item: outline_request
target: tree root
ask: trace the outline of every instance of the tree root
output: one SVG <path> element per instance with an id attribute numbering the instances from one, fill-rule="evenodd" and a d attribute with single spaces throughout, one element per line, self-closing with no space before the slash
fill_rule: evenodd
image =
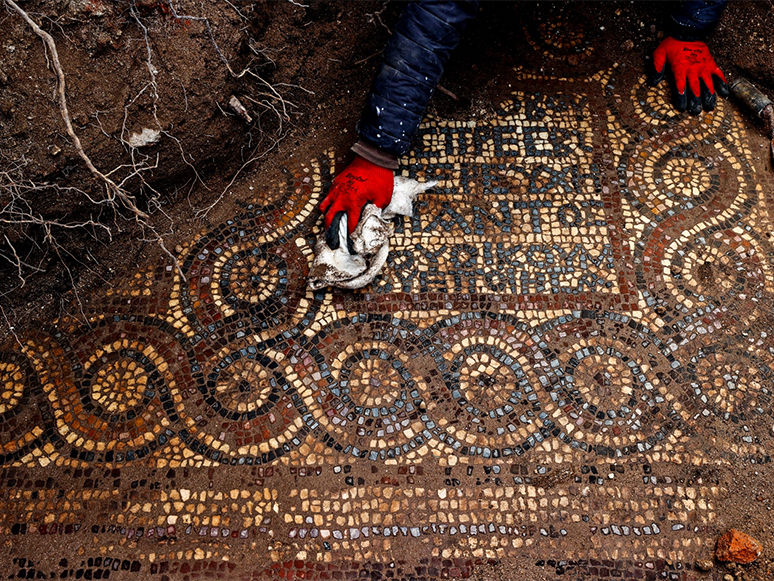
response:
<path id="1" fill-rule="evenodd" d="M 67 104 L 65 75 L 60 62 L 56 44 L 52 36 L 46 32 L 13 0 L 3 0 L 8 7 L 17 13 L 42 40 L 51 57 L 49 63 L 57 77 L 57 99 L 59 110 L 69 136 L 79 156 L 92 174 L 104 185 L 107 194 L 105 199 L 96 201 L 89 198 L 93 202 L 99 204 L 106 202 L 115 208 L 128 211 L 141 227 L 151 233 L 151 240 L 159 245 L 164 253 L 170 257 L 181 277 L 185 279 L 184 275 L 176 257 L 167 248 L 162 237 L 150 222 L 150 216 L 137 206 L 135 198 L 119 184 L 109 177 L 110 172 L 106 174 L 100 171 L 94 164 L 84 149 L 78 136 L 74 131 Z M 132 175 L 137 175 L 140 170 L 135 169 Z M 120 183 L 125 183 L 128 177 Z"/>

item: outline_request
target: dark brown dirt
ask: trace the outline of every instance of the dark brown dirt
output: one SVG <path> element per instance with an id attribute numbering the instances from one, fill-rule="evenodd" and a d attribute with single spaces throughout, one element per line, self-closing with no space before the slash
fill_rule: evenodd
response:
<path id="1" fill-rule="evenodd" d="M 139 208 L 146 209 L 155 196 L 164 211 L 154 213 L 154 224 L 171 248 L 208 222 L 196 217 L 196 211 L 213 203 L 243 163 L 256 155 L 261 159 L 248 169 L 272 174 L 280 165 L 315 156 L 332 145 L 344 153 L 352 140 L 354 125 L 378 59 L 372 56 L 384 46 L 389 32 L 373 14 L 385 8 L 382 2 L 329 3 L 313 2 L 307 9 L 288 2 L 201 3 L 183 0 L 173 3 L 177 14 L 208 18 L 218 48 L 236 74 L 249 66 L 262 80 L 249 75 L 233 78 L 219 56 L 202 22 L 176 19 L 163 1 L 137 0 L 138 24 L 127 3 L 76 0 L 69 2 L 22 2 L 22 7 L 54 37 L 67 81 L 68 104 L 74 127 L 92 161 L 104 172 L 132 163 L 129 137 L 147 127 L 164 131 L 157 143 L 134 150 L 135 161 L 144 160 L 154 168 L 127 182 L 126 188 L 137 195 Z M 77 299 L 146 263 L 163 260 L 159 249 L 141 242 L 142 235 L 132 222 L 90 202 L 84 194 L 48 188 L 26 193 L 32 207 L 47 220 L 73 221 L 97 218 L 112 227 L 113 240 L 98 231 L 51 229 L 60 247 L 59 253 L 43 242 L 44 229 L 27 225 L 2 229 L 23 259 L 36 269 L 23 269 L 23 287 L 15 267 L 0 259 L 0 295 L 7 314 L 18 326 L 33 322 L 31 312 L 49 319 L 64 310 L 78 311 Z M 105 195 L 71 146 L 55 102 L 55 75 L 48 69 L 43 44 L 21 18 L 4 7 L 0 16 L 0 167 L 10 170 L 15 181 L 80 188 L 97 200 Z M 227 104 L 231 95 L 239 96 L 254 119 L 250 125 L 232 113 Z M 147 28 L 158 90 L 155 98 L 147 63 L 147 51 L 141 24 Z M 216 221 L 234 208 L 227 199 L 208 216 Z M 391 6 L 380 17 L 394 22 L 400 7 Z M 283 118 L 259 103 L 266 103 L 287 115 Z M 118 170 L 116 176 L 127 176 L 129 170 Z"/>

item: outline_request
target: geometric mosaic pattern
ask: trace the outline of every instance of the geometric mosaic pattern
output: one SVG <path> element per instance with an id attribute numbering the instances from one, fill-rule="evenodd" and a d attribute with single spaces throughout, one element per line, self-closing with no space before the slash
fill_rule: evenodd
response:
<path id="1" fill-rule="evenodd" d="M 124 288 L 108 292 L 87 326 L 64 320 L 0 351 L 0 526 L 11 578 L 160 579 L 206 578 L 317 579 L 468 577 L 486 563 L 519 561 L 548 578 L 698 579 L 692 563 L 711 552 L 728 486 L 718 471 L 741 458 L 770 462 L 774 349 L 770 326 L 774 289 L 771 178 L 756 165 L 739 115 L 725 99 L 714 112 L 690 118 L 671 111 L 665 89 L 621 81 L 616 67 L 583 78 L 542 78 L 514 72 L 514 91 L 487 120 L 426 119 L 402 174 L 439 184 L 419 197 L 414 218 L 399 218 L 387 266 L 370 287 L 354 292 L 309 291 L 305 282 L 320 221 L 317 206 L 336 171 L 328 155 L 291 174 L 231 219 L 197 236 L 178 252 L 185 279 L 164 264 L 138 273 Z"/>

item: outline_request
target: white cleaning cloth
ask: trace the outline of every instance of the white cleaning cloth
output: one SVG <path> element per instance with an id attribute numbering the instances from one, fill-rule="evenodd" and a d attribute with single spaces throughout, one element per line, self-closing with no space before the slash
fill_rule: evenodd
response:
<path id="1" fill-rule="evenodd" d="M 392 220 L 396 215 L 411 216 L 416 195 L 434 186 L 437 182 L 422 183 L 396 175 L 391 203 L 383 210 L 372 204 L 367 204 L 363 209 L 359 223 L 351 236 L 352 246 L 356 254 L 351 254 L 348 249 L 347 236 L 348 229 L 346 216 L 339 222 L 339 247 L 334 251 L 326 244 L 324 231 L 319 237 L 315 247 L 315 257 L 312 263 L 309 278 L 309 288 L 316 290 L 330 286 L 349 289 L 357 289 L 369 284 L 377 275 L 386 261 L 389 251 L 389 239 L 393 233 Z"/>

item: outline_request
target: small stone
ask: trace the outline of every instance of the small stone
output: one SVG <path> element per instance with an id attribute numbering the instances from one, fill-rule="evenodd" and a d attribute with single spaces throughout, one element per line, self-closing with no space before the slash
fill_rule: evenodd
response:
<path id="1" fill-rule="evenodd" d="M 104 16 L 109 10 L 102 0 L 71 0 L 69 3 L 69 9 L 72 13 L 79 14 L 85 14 L 93 16 Z"/>
<path id="2" fill-rule="evenodd" d="M 235 95 L 231 95 L 229 102 L 229 107 L 241 118 L 248 123 L 252 123 L 252 118 L 249 114 L 247 110 Z"/>
<path id="3" fill-rule="evenodd" d="M 634 42 L 630 39 L 628 39 L 622 43 L 621 48 L 622 50 L 627 51 L 631 51 L 634 47 Z"/>
<path id="4" fill-rule="evenodd" d="M 705 572 L 709 571 L 713 569 L 714 565 L 713 561 L 706 559 L 700 559 L 695 562 L 696 567 L 700 570 Z"/>
<path id="5" fill-rule="evenodd" d="M 733 576 L 729 574 L 725 574 L 723 578 L 724 580 L 725 581 L 735 581 Z"/>
<path id="6" fill-rule="evenodd" d="M 127 144 L 134 148 L 140 148 L 157 142 L 161 134 L 161 133 L 158 129 L 143 128 L 140 133 L 134 133 L 128 138 Z"/>
<path id="7" fill-rule="evenodd" d="M 762 551 L 762 546 L 757 540 L 744 533 L 734 529 L 731 529 L 718 539 L 715 555 L 718 560 L 723 561 L 743 564 L 750 563 L 757 559 L 760 555 Z"/>

